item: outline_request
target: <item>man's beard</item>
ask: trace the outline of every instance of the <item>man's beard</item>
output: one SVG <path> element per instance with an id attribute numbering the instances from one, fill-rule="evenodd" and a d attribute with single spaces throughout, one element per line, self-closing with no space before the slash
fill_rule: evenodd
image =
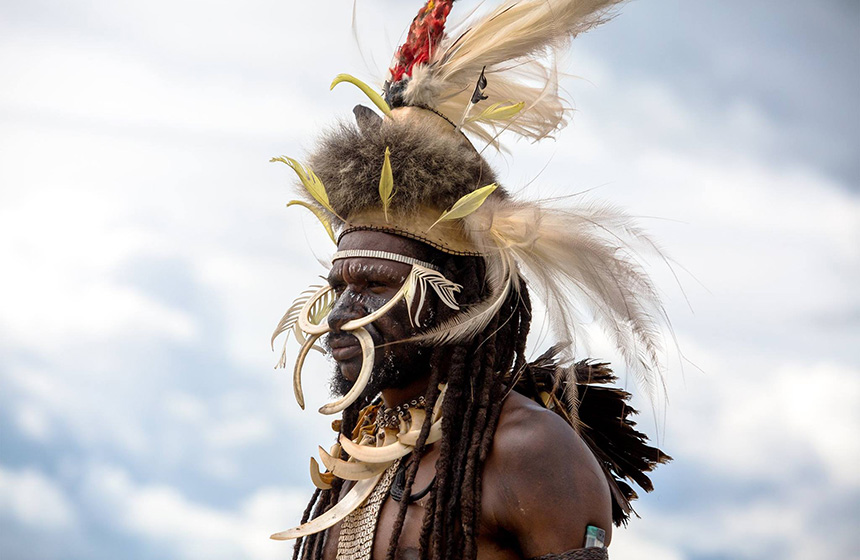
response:
<path id="1" fill-rule="evenodd" d="M 381 362 L 373 369 L 369 383 L 361 397 L 374 397 L 384 389 L 401 389 L 406 387 L 421 374 L 417 369 L 420 364 L 425 364 L 429 361 L 430 349 L 425 347 L 415 347 L 410 354 L 411 359 L 408 364 L 398 360 L 390 349 L 386 349 Z M 330 385 L 331 391 L 334 396 L 344 396 L 352 386 L 354 382 L 347 379 L 343 374 L 339 365 L 335 364 L 333 375 Z"/>

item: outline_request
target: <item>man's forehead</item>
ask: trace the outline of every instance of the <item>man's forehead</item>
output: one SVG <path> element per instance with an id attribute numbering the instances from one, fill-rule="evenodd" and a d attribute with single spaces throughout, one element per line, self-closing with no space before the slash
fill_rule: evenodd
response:
<path id="1" fill-rule="evenodd" d="M 435 252 L 432 248 L 420 242 L 393 234 L 379 231 L 360 230 L 349 232 L 341 237 L 338 244 L 338 251 L 355 250 L 372 250 L 393 253 L 403 256 L 421 260 L 431 260 Z"/>

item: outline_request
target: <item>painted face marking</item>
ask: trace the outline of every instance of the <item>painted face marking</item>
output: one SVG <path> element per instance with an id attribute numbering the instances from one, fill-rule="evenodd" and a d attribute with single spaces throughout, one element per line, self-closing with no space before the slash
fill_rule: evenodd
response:
<path id="1" fill-rule="evenodd" d="M 368 315 L 378 309 L 388 301 L 407 279 L 407 275 L 395 269 L 384 261 L 370 262 L 366 260 L 350 259 L 336 262 L 332 268 L 328 278 L 329 283 L 335 291 L 339 300 L 336 305 L 348 302 L 352 305 L 360 305 L 358 310 Z"/>

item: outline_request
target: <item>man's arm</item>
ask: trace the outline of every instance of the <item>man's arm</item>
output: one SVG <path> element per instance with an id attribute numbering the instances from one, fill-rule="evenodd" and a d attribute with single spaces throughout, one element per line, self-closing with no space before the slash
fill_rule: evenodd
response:
<path id="1" fill-rule="evenodd" d="M 558 555 L 584 546 L 587 525 L 593 525 L 606 531 L 606 545 L 611 537 L 612 519 L 609 487 L 598 462 L 582 440 L 568 424 L 556 414 L 543 408 L 517 393 L 512 393 L 506 401 L 496 433 L 492 449 L 485 465 L 482 505 L 486 519 L 496 527 L 516 540 L 523 558 L 536 558 L 546 555 Z"/>

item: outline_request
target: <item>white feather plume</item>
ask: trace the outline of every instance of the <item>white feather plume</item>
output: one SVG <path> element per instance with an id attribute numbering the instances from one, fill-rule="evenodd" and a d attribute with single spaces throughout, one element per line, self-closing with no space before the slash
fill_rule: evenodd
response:
<path id="1" fill-rule="evenodd" d="M 491 197 L 480 211 L 463 220 L 475 239 L 492 239 L 496 246 L 487 261 L 502 260 L 517 263 L 519 272 L 546 307 L 557 340 L 581 341 L 584 334 L 581 326 L 595 320 L 609 336 L 629 367 L 637 375 L 651 398 L 662 382 L 660 367 L 662 340 L 661 326 L 668 323 L 659 295 L 649 277 L 637 260 L 639 254 L 656 251 L 654 243 L 634 225 L 629 216 L 609 206 L 583 202 L 561 208 L 542 202 L 504 200 Z M 513 268 L 511 281 L 514 288 L 518 269 Z"/>
<path id="2" fill-rule="evenodd" d="M 532 139 L 539 139 L 564 126 L 566 105 L 559 95 L 554 54 L 576 36 L 610 19 L 612 8 L 623 0 L 508 0 L 488 14 L 445 37 L 427 64 L 415 67 L 405 92 L 406 104 L 431 106 L 447 115 L 460 115 L 470 102 L 476 83 L 483 70 L 489 81 L 485 93 L 490 98 L 478 104 L 477 111 L 490 104 L 504 101 L 525 102 L 525 109 L 507 123 L 479 122 L 465 123 L 463 128 L 492 143 L 499 130 L 503 128 Z"/>

